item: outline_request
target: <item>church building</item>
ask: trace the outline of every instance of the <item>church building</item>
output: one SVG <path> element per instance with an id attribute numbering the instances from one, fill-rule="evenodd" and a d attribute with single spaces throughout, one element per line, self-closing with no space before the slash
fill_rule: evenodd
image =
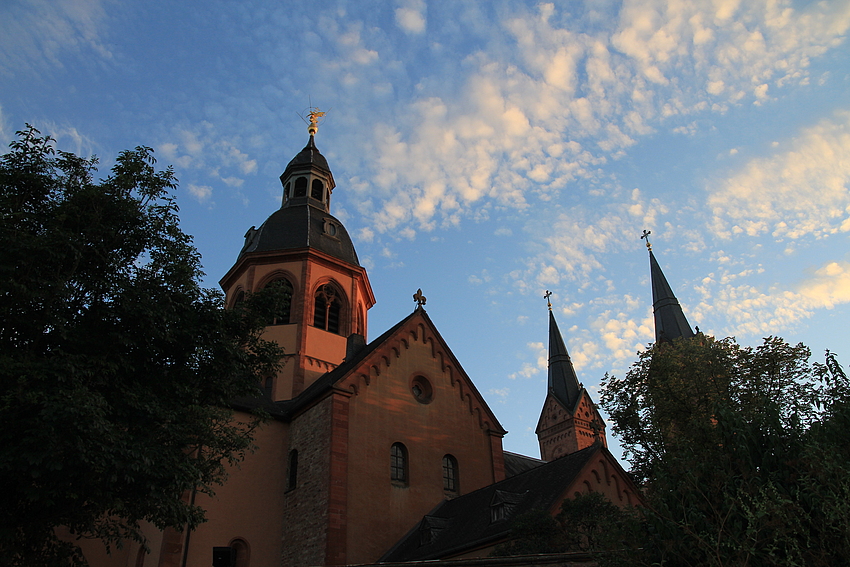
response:
<path id="1" fill-rule="evenodd" d="M 330 213 L 335 183 L 328 163 L 315 144 L 316 120 L 312 115 L 308 143 L 287 165 L 281 177 L 282 203 L 258 228 L 250 227 L 236 262 L 221 280 L 228 308 L 266 286 L 280 286 L 291 292 L 291 305 L 277 313 L 264 336 L 281 344 L 287 356 L 282 370 L 262 383 L 263 398 L 235 401 L 236 419 L 248 420 L 250 410 L 262 406 L 272 418 L 256 433 L 257 450 L 230 471 L 229 479 L 212 498 L 200 494 L 186 496 L 205 509 L 208 521 L 192 532 L 148 529 L 150 554 L 134 543 L 108 557 L 88 546 L 84 549 L 93 566 L 165 567 L 341 565 L 484 557 L 499 543 L 509 540 L 512 520 L 525 511 L 544 509 L 556 515 L 564 499 L 595 491 L 621 506 L 640 505 L 641 493 L 608 450 L 604 422 L 588 392 L 578 380 L 550 305 L 548 389 L 540 392 L 542 409 L 537 426 L 541 459 L 503 451 L 504 428 L 429 317 L 421 291 L 416 294 L 414 310 L 369 341 L 368 311 L 377 301 L 345 226 Z M 656 318 L 680 307 L 665 297 L 656 302 Z M 670 334 L 679 322 L 663 320 L 663 331 Z M 651 258 L 654 296 L 657 263 Z M 664 279 L 659 295 L 670 291 Z"/>

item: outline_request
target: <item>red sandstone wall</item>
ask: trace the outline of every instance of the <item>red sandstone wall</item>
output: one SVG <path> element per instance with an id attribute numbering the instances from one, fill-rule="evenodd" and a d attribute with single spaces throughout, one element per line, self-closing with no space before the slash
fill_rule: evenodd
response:
<path id="1" fill-rule="evenodd" d="M 270 421 L 257 432 L 255 443 L 259 448 L 253 453 L 249 453 L 239 466 L 230 469 L 228 479 L 224 486 L 218 488 L 213 498 L 201 494 L 196 497 L 196 503 L 206 509 L 207 521 L 191 534 L 188 549 L 187 567 L 209 567 L 212 563 L 212 547 L 217 546 L 228 546 L 235 537 L 244 539 L 249 547 L 251 565 L 279 565 L 281 550 L 281 539 L 283 512 L 283 496 L 286 462 L 287 425 L 276 421 Z M 243 419 L 249 417 L 241 413 Z"/>
<path id="2" fill-rule="evenodd" d="M 459 369 L 453 368 L 445 353 L 440 353 L 434 339 L 420 326 L 415 332 L 374 358 L 351 383 L 357 393 L 350 398 L 348 475 L 347 534 L 347 563 L 375 561 L 444 498 L 442 460 L 445 454 L 452 454 L 458 460 L 460 493 L 466 493 L 491 483 L 504 473 L 501 467 L 501 439 L 497 436 L 491 449 L 492 437 L 483 423 L 483 413 L 469 388 L 459 380 Z M 394 486 L 390 479 L 390 449 L 394 442 L 405 443 L 409 457 L 409 486 Z M 418 375 L 424 376 L 433 386 L 432 401 L 426 404 L 417 401 L 411 391 L 411 380 Z M 500 473 L 494 473 L 492 451 L 497 453 Z"/>

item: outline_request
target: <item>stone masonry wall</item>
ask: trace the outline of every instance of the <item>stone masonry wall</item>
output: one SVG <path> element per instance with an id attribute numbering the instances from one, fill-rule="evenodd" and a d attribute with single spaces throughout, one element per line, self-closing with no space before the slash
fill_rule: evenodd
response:
<path id="1" fill-rule="evenodd" d="M 298 466 L 296 487 L 285 492 L 284 513 L 282 567 L 290 567 L 324 564 L 327 541 L 330 460 L 331 398 L 326 398 L 295 419 L 290 426 L 290 449 L 298 450 Z"/>

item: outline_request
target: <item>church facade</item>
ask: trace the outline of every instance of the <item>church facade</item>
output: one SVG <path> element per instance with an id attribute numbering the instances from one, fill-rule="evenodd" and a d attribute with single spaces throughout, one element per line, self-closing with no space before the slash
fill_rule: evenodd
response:
<path id="1" fill-rule="evenodd" d="M 283 346 L 287 360 L 278 375 L 266 378 L 263 398 L 235 401 L 236 419 L 250 420 L 250 410 L 262 406 L 273 418 L 256 433 L 257 450 L 236 467 L 214 497 L 186 495 L 206 510 L 208 521 L 192 532 L 147 529 L 149 553 L 136 544 L 107 556 L 90 544 L 83 549 L 92 565 L 139 567 L 340 565 L 487 556 L 494 546 L 510 538 L 511 520 L 524 511 L 544 508 L 555 515 L 564 499 L 595 490 L 621 506 L 640 505 L 640 492 L 607 449 L 604 423 L 587 391 L 579 383 L 550 306 L 548 388 L 537 427 L 541 459 L 512 454 L 502 449 L 504 429 L 431 320 L 420 292 L 415 310 L 368 342 L 368 311 L 376 302 L 367 276 L 344 225 L 330 213 L 335 182 L 327 162 L 316 146 L 313 126 L 307 145 L 292 159 L 281 176 L 282 204 L 259 228 L 250 228 L 236 263 L 221 280 L 228 307 L 266 286 L 281 286 L 291 293 L 291 304 L 277 314 L 264 335 Z"/>

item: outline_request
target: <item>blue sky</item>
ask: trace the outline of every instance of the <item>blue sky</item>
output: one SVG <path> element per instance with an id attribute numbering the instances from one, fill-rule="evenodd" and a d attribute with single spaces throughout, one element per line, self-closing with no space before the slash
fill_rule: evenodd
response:
<path id="1" fill-rule="evenodd" d="M 545 397 L 547 320 L 544 290 L 550 290 L 556 316 L 580 378 L 593 394 L 606 371 L 622 375 L 653 336 L 648 260 L 639 234 L 651 229 L 653 248 L 692 325 L 752 346 L 770 334 L 810 345 L 818 361 L 828 347 L 850 363 L 850 248 L 850 48 L 850 0 L 594 0 L 548 3 L 514 1 L 274 2 L 269 1 L 129 2 L 118 0 L 13 0 L 0 3 L 0 133 L 6 144 L 26 121 L 53 136 L 63 150 L 98 155 L 105 175 L 119 151 L 142 144 L 155 148 L 160 165 L 176 168 L 183 228 L 194 236 L 212 287 L 236 259 L 246 229 L 262 223 L 280 204 L 279 174 L 308 139 L 302 116 L 310 104 L 329 111 L 316 139 L 337 180 L 331 211 L 347 225 L 379 301 L 369 314 L 372 339 L 413 310 L 412 294 L 421 286 L 429 314 L 506 429 L 505 449 L 537 456 L 534 428 Z"/>

